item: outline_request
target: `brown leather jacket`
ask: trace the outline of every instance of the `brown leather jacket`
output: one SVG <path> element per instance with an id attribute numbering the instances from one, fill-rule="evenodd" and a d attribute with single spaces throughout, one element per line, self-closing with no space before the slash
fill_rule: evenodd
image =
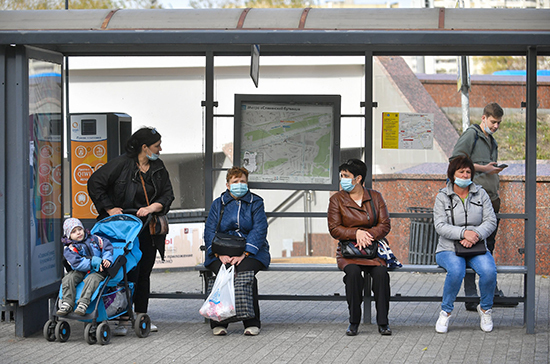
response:
<path id="1" fill-rule="evenodd" d="M 328 210 L 328 225 L 329 231 L 332 237 L 337 240 L 355 240 L 357 230 L 362 229 L 367 231 L 377 240 L 383 238 L 390 232 L 391 228 L 389 214 L 384 200 L 381 194 L 377 191 L 364 188 L 363 200 L 360 208 L 356 202 L 352 200 L 348 192 L 340 191 L 330 198 Z M 343 258 L 338 247 L 336 256 L 339 269 L 343 270 L 347 264 L 370 265 L 386 265 L 385 261 L 379 258 L 373 259 L 353 259 Z M 370 195 L 371 196 L 376 210 L 377 221 L 374 221 Z"/>

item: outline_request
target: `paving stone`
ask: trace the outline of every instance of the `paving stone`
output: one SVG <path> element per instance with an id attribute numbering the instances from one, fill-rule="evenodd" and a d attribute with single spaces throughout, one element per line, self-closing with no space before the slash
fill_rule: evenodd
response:
<path id="1" fill-rule="evenodd" d="M 28 338 L 16 338 L 14 322 L 0 322 L 0 364 L 46 363 L 51 364 L 73 362 L 75 353 L 85 358 L 87 363 L 103 363 L 115 360 L 120 363 L 233 363 L 366 363 L 377 362 L 402 363 L 548 363 L 550 342 L 550 278 L 536 276 L 536 329 L 534 335 L 526 335 L 523 323 L 523 303 L 514 308 L 495 308 L 493 316 L 495 325 L 493 332 L 485 333 L 480 330 L 478 313 L 465 311 L 463 303 L 456 303 L 448 334 L 437 334 L 434 328 L 440 309 L 440 302 L 392 302 L 390 306 L 390 323 L 394 334 L 390 337 L 380 337 L 374 324 L 361 324 L 359 335 L 350 338 L 344 334 L 348 324 L 347 302 L 343 301 L 334 302 L 306 301 L 261 301 L 262 331 L 258 337 L 244 337 L 242 323 L 231 323 L 227 337 L 215 337 L 198 312 L 202 300 L 151 299 L 149 314 L 160 330 L 146 338 L 138 338 L 131 330 L 126 337 L 113 337 L 109 346 L 88 345 L 83 338 L 84 323 L 69 320 L 72 332 L 68 343 L 47 342 L 39 332 Z M 341 272 L 260 272 L 258 276 L 260 294 L 276 293 L 293 294 L 345 294 Z M 443 286 L 444 274 L 391 273 L 392 293 L 441 295 Z M 158 292 L 201 292 L 203 282 L 196 271 L 155 272 L 152 276 L 152 288 Z M 499 287 L 509 296 L 523 291 L 523 278 L 516 275 L 499 275 Z M 373 305 L 373 323 L 375 310 Z"/>

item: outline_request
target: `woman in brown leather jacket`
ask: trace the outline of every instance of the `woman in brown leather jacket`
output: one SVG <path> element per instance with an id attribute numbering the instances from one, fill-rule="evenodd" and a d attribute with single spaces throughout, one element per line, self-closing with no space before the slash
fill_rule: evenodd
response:
<path id="1" fill-rule="evenodd" d="M 331 236 L 339 241 L 352 240 L 357 241 L 357 246 L 363 248 L 386 236 L 391 229 L 389 214 L 384 200 L 379 192 L 365 188 L 364 184 L 367 168 L 363 162 L 357 159 L 351 159 L 339 167 L 341 190 L 330 198 L 328 210 L 328 226 Z M 363 297 L 364 278 L 361 272 L 368 272 L 373 279 L 372 287 L 376 304 L 378 331 L 383 335 L 392 335 L 388 320 L 390 293 L 390 281 L 386 261 L 380 258 L 371 259 L 357 258 L 343 258 L 339 247 L 336 254 L 338 267 L 345 272 L 344 281 L 346 288 L 346 296 L 350 315 L 349 320 L 350 324 L 345 334 L 351 336 L 357 335 L 358 329 L 362 314 L 361 305 Z M 375 214 L 372 209 L 374 205 L 376 212 Z"/>

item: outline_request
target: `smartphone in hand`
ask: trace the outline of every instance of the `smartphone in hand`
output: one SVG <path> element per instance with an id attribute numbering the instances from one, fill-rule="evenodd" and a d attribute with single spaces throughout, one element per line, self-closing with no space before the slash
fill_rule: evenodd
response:
<path id="1" fill-rule="evenodd" d="M 495 167 L 505 169 L 503 168 L 507 168 L 509 166 L 506 164 L 501 164 L 499 165 L 495 164 Z"/>

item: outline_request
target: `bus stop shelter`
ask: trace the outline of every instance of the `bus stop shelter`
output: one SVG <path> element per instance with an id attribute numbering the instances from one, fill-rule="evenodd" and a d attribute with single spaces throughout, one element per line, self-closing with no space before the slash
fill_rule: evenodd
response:
<path id="1" fill-rule="evenodd" d="M 214 64 L 217 56 L 251 56 L 254 46 L 260 45 L 261 56 L 364 56 L 365 81 L 363 102 L 365 126 L 364 160 L 369 168 L 373 158 L 373 56 L 415 55 L 489 56 L 493 55 L 526 56 L 526 149 L 525 212 L 518 214 L 500 214 L 500 218 L 523 219 L 525 224 L 525 264 L 527 268 L 525 318 L 527 333 L 534 333 L 535 321 L 536 208 L 537 86 L 537 56 L 550 56 L 550 9 L 311 9 L 302 9 L 133 10 L 0 11 L 0 124 L 0 145 L 5 152 L 0 159 L 0 291 L 2 306 L 14 305 L 16 313 L 16 335 L 25 336 L 41 328 L 45 318 L 47 299 L 57 291 L 63 272 L 60 241 L 62 214 L 46 219 L 33 220 L 31 185 L 34 143 L 30 143 L 33 131 L 29 130 L 29 90 L 32 84 L 28 66 L 35 60 L 47 61 L 61 71 L 64 90 L 67 96 L 69 63 L 66 57 L 83 56 L 205 56 L 204 145 L 205 152 L 204 179 L 205 206 L 207 212 L 213 197 L 213 127 L 217 104 L 214 86 Z M 36 220 L 51 239 L 53 250 L 35 254 L 34 249 L 40 244 L 32 233 Z M 326 216 L 316 212 L 271 212 L 268 216 L 287 217 Z M 67 99 L 58 94 L 60 110 L 50 112 L 66 116 L 69 112 Z M 49 273 L 36 272 L 36 260 L 49 262 Z M 412 218 L 416 213 L 394 213 L 390 216 L 398 218 Z M 372 169 L 368 168 L 367 186 L 372 185 Z M 434 131 L 444 137 L 446 131 L 438 128 Z M 40 95 L 46 99 L 52 95 Z"/>

